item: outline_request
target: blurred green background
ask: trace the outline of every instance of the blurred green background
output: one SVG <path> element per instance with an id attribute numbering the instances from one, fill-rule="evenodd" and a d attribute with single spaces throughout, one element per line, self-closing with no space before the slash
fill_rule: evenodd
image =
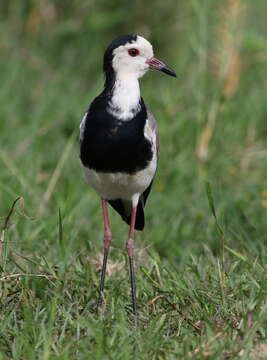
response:
<path id="1" fill-rule="evenodd" d="M 85 273 L 84 284 L 92 277 L 96 282 L 97 276 L 89 260 L 102 250 L 102 216 L 99 198 L 84 182 L 79 163 L 79 122 L 88 105 L 103 88 L 102 59 L 106 46 L 118 35 L 132 33 L 142 35 L 153 44 L 155 55 L 177 71 L 177 80 L 151 70 L 141 81 L 142 96 L 158 121 L 161 135 L 161 153 L 157 177 L 146 208 L 146 230 L 136 236 L 137 262 L 142 263 L 143 249 L 154 251 L 164 264 L 178 268 L 182 274 L 191 258 L 204 256 L 207 248 L 216 256 L 221 256 L 222 241 L 206 195 L 206 182 L 210 183 L 218 221 L 224 234 L 224 244 L 251 259 L 258 258 L 266 264 L 267 172 L 266 160 L 267 154 L 267 34 L 266 19 L 267 3 L 263 0 L 193 0 L 117 1 L 1 0 L 0 5 L 0 137 L 0 214 L 3 224 L 14 200 L 18 197 L 23 198 L 17 204 L 2 238 L 2 261 L 0 269 L 3 276 L 15 272 L 37 272 L 60 267 L 62 276 L 73 267 Z M 128 228 L 113 211 L 111 217 L 115 248 L 110 258 L 122 258 Z"/>
<path id="2" fill-rule="evenodd" d="M 161 137 L 161 155 L 157 178 L 147 209 L 147 229 L 144 236 L 145 242 L 152 243 L 163 256 L 173 257 L 199 246 L 202 240 L 216 247 L 213 234 L 214 222 L 209 211 L 205 191 L 205 182 L 209 180 L 215 193 L 216 204 L 231 232 L 240 234 L 240 227 L 253 225 L 259 233 L 255 240 L 262 244 L 266 239 L 265 224 L 267 205 L 262 192 L 267 189 L 266 144 L 267 125 L 266 118 L 267 105 L 265 76 L 267 69 L 265 13 L 265 1 L 249 2 L 240 0 L 216 1 L 157 1 L 146 5 L 140 1 L 34 1 L 1 1 L 1 67 L 0 116 L 1 137 L 0 210 L 4 217 L 17 195 L 25 199 L 25 211 L 38 220 L 29 223 L 21 218 L 13 230 L 24 245 L 42 246 L 44 241 L 53 242 L 45 233 L 48 221 L 55 226 L 59 207 L 79 246 L 100 236 L 102 227 L 99 200 L 83 181 L 78 161 L 78 128 L 81 116 L 91 101 L 103 87 L 102 58 L 106 46 L 119 34 L 137 33 L 151 40 L 156 55 L 176 70 L 178 76 L 175 80 L 156 72 L 150 72 L 142 81 L 142 95 L 159 122 Z M 126 230 L 115 214 L 113 222 L 119 239 L 124 236 Z"/>

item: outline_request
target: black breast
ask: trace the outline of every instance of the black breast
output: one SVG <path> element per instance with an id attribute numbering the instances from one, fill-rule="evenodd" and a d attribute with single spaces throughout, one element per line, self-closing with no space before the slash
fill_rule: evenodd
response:
<path id="1" fill-rule="evenodd" d="M 151 144 L 144 136 L 144 127 L 146 122 L 147 114 L 145 106 L 141 98 L 141 109 L 132 120 L 124 121 L 120 121 L 112 115 L 108 113 L 105 106 L 106 102 L 102 95 L 94 100 L 89 109 L 86 120 L 82 140 L 81 139 L 80 157 L 83 165 L 94 170 L 104 172 L 120 172 L 132 174 L 140 170 L 144 169 L 152 158 L 152 149 Z"/>

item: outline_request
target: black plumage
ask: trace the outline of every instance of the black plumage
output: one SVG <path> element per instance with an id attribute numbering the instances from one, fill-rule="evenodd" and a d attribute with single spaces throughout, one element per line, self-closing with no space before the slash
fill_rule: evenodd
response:
<path id="1" fill-rule="evenodd" d="M 142 99 L 140 99 L 140 110 L 130 121 L 120 121 L 107 111 L 107 105 L 109 96 L 104 92 L 93 101 L 87 113 L 80 149 L 80 157 L 83 165 L 91 169 L 102 172 L 113 173 L 119 172 L 132 174 L 145 168 L 152 158 L 151 143 L 144 137 L 144 128 L 147 117 L 147 113 L 146 108 Z"/>

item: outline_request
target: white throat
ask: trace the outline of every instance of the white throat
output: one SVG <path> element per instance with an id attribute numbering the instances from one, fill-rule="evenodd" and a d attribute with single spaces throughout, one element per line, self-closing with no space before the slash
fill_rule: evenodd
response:
<path id="1" fill-rule="evenodd" d="M 138 78 L 134 74 L 130 74 L 117 74 L 115 82 L 113 89 L 108 111 L 114 116 L 123 121 L 131 120 L 138 112 L 140 109 L 140 90 Z"/>

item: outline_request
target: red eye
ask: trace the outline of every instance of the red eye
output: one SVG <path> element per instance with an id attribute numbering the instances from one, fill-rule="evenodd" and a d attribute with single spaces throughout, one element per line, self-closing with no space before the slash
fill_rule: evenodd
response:
<path id="1" fill-rule="evenodd" d="M 139 50 L 135 48 L 132 48 L 128 50 L 128 54 L 133 57 L 137 56 L 138 54 L 139 56 Z"/>

